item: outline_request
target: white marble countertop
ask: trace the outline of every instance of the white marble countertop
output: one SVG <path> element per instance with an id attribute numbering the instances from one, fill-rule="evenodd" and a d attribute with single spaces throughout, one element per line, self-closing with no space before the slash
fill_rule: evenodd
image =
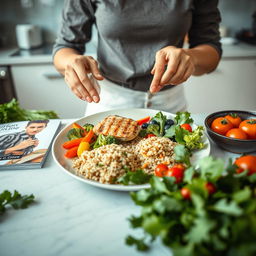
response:
<path id="1" fill-rule="evenodd" d="M 17 190 L 23 194 L 34 194 L 36 202 L 26 209 L 17 211 L 10 209 L 2 216 L 0 216 L 0 255 L 7 256 L 15 256 L 19 255 L 26 256 L 77 256 L 81 255 L 92 256 L 112 256 L 116 255 L 125 256 L 141 256 L 145 254 L 137 252 L 135 248 L 126 246 L 124 242 L 125 237 L 129 234 L 140 234 L 140 230 L 136 232 L 130 228 L 127 220 L 132 214 L 138 215 L 140 207 L 135 206 L 127 192 L 121 192 L 105 190 L 101 188 L 94 187 L 77 180 L 64 173 L 55 163 L 50 152 L 45 165 L 42 169 L 0 171 L 0 192 L 6 189 L 12 191 Z M 170 252 L 162 246 L 160 242 L 156 242 L 150 252 L 146 253 L 149 256 L 169 256 Z M 239 155 L 229 153 L 224 151 L 212 144 L 211 151 L 211 155 L 228 160 L 231 156 L 233 159 Z M 202 125 L 206 115 L 201 114 L 192 115 L 196 124 Z M 72 120 L 67 120 L 62 123 L 72 122 Z"/>
<path id="2" fill-rule="evenodd" d="M 0 65 L 14 65 L 35 64 L 47 64 L 52 63 L 52 57 L 50 54 L 46 55 L 42 54 L 43 55 L 37 55 L 29 56 L 31 55 L 23 56 L 10 56 L 18 50 L 18 49 L 19 48 L 12 47 L 8 48 L 0 49 Z M 244 43 L 240 42 L 236 44 L 227 45 L 223 44 L 223 54 L 222 59 L 229 58 L 241 58 L 256 57 L 256 46 L 254 46 Z M 96 57 L 95 52 L 91 53 L 89 47 L 89 52 L 85 54 L 90 55 Z"/>

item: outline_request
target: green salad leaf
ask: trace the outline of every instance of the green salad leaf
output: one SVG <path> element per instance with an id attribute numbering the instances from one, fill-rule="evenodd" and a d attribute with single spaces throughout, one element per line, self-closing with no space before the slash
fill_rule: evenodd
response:
<path id="1" fill-rule="evenodd" d="M 183 123 L 192 124 L 193 122 L 193 118 L 192 120 L 191 115 L 190 113 L 186 111 L 187 112 L 177 112 L 175 118 L 175 124 L 178 125 L 185 124 Z"/>
<path id="2" fill-rule="evenodd" d="M 127 171 L 124 175 L 117 179 L 117 182 L 122 184 L 125 185 L 130 185 L 143 184 L 148 183 L 152 175 L 149 175 L 143 171 L 144 170 L 139 169 L 135 171 L 130 171 L 128 168 Z"/>
<path id="3" fill-rule="evenodd" d="M 159 112 L 151 119 L 154 120 L 158 123 L 159 127 L 159 136 L 163 136 L 164 134 L 164 129 L 165 123 L 167 119 L 165 115 L 161 112 Z"/>
<path id="4" fill-rule="evenodd" d="M 16 99 L 12 99 L 9 103 L 0 104 L 0 123 L 5 123 L 19 121 L 43 120 L 48 119 L 57 119 L 59 118 L 57 114 L 53 111 L 37 110 L 27 110 L 20 107 L 18 102 Z"/>
<path id="5" fill-rule="evenodd" d="M 148 251 L 152 245 L 153 241 L 157 239 L 161 240 L 163 245 L 172 250 L 173 256 L 210 256 L 214 255 L 223 256 L 255 256 L 256 254 L 256 179 L 256 174 L 248 176 L 246 172 L 242 175 L 236 175 L 236 167 L 229 162 L 226 166 L 223 160 L 212 157 L 205 157 L 196 164 L 191 166 L 185 170 L 185 176 L 182 183 L 176 183 L 174 177 L 163 177 L 165 178 L 152 177 L 150 181 L 150 188 L 131 193 L 131 197 L 135 204 L 141 207 L 141 213 L 137 216 L 132 216 L 129 220 L 132 228 L 141 229 L 144 235 L 139 238 L 129 235 L 126 239 L 126 244 L 130 246 L 134 246 L 141 251 Z M 178 145 L 176 150 L 178 157 L 186 159 L 184 149 L 185 145 Z M 183 197 L 183 189 L 186 188 L 190 194 L 190 198 Z M 211 193 L 208 187 L 210 183 L 216 189 Z"/>

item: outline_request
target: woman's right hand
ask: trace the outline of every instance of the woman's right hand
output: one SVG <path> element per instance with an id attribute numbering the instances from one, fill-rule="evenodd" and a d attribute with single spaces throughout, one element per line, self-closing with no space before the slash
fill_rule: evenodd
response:
<path id="1" fill-rule="evenodd" d="M 65 68 L 64 76 L 66 82 L 70 88 L 77 97 L 90 103 L 93 101 L 97 103 L 100 99 L 99 94 L 94 85 L 92 81 L 89 77 L 90 72 L 96 80 L 102 80 L 105 78 L 101 74 L 99 70 L 97 61 L 93 57 L 89 56 L 79 55 L 73 55 L 69 60 Z"/>

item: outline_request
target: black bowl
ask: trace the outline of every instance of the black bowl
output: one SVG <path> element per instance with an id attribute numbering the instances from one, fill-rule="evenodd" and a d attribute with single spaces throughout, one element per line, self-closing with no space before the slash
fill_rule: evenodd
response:
<path id="1" fill-rule="evenodd" d="M 237 139 L 232 138 L 224 136 L 215 132 L 210 128 L 212 123 L 215 118 L 219 117 L 223 117 L 228 114 L 232 113 L 236 113 L 242 120 L 249 119 L 256 119 L 256 113 L 251 112 L 247 111 L 233 110 L 224 110 L 226 111 L 221 111 L 215 112 L 209 115 L 205 118 L 205 126 L 208 134 L 211 139 L 220 147 L 227 151 L 234 153 L 246 153 L 255 152 L 256 150 L 256 139 L 245 140 Z"/>

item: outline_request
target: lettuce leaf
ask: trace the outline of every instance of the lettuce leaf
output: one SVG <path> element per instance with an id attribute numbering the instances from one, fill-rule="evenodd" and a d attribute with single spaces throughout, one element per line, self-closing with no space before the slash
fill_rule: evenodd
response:
<path id="1" fill-rule="evenodd" d="M 16 99 L 12 99 L 9 103 L 0 104 L 0 123 L 4 123 L 20 121 L 42 120 L 47 119 L 57 119 L 59 118 L 57 114 L 53 111 L 37 110 L 27 110 L 20 107 L 18 102 Z"/>

